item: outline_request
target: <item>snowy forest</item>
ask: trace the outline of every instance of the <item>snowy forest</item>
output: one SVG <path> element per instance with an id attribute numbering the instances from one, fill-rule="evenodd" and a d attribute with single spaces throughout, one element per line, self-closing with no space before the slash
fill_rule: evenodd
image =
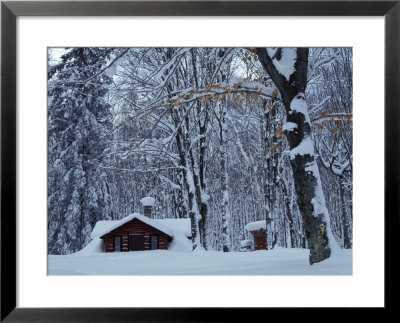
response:
<path id="1" fill-rule="evenodd" d="M 190 218 L 192 249 L 227 252 L 240 251 L 241 241 L 253 238 L 245 228 L 250 222 L 265 221 L 267 251 L 276 247 L 309 249 L 309 260 L 311 264 L 327 259 L 335 248 L 352 249 L 352 48 L 199 48 L 48 48 L 48 255 L 65 255 L 77 252 L 90 243 L 90 234 L 99 220 L 119 220 L 134 212 L 144 213 L 140 200 L 148 195 L 155 198 L 153 214 L 154 219 L 173 218 Z"/>

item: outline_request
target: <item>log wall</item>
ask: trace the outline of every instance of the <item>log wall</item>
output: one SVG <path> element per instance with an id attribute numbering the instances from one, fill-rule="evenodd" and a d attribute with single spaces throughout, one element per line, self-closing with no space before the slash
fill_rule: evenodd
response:
<path id="1" fill-rule="evenodd" d="M 114 236 L 122 236 L 122 251 L 126 252 L 130 250 L 129 241 L 129 234 L 140 234 L 140 233 L 144 235 L 144 250 L 150 250 L 150 235 L 158 235 L 158 249 L 168 250 L 168 235 L 135 218 L 118 228 L 103 236 L 104 242 L 104 252 L 114 252 Z"/>

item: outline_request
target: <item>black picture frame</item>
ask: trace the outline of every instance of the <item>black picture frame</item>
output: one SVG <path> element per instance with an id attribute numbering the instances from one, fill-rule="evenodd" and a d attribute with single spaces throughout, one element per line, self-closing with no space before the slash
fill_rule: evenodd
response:
<path id="1" fill-rule="evenodd" d="M 16 308 L 17 293 L 16 288 L 16 209 L 17 175 L 16 136 L 17 132 L 16 113 L 16 21 L 18 16 L 384 16 L 385 22 L 385 171 L 385 309 L 377 309 L 377 317 L 382 315 L 381 311 L 394 309 L 396 305 L 395 297 L 391 292 L 397 288 L 399 280 L 394 262 L 398 255 L 396 240 L 399 236 L 399 157 L 400 153 L 399 146 L 400 70 L 400 1 L 272 1 L 265 0 L 253 1 L 193 1 L 41 1 L 1 1 L 1 8 L 1 296 L 1 321 L 8 322 L 179 322 L 198 322 L 243 321 L 242 314 L 252 318 L 264 316 L 269 308 L 238 308 L 233 309 L 223 308 L 85 308 Z M 331 309 L 324 312 L 324 317 L 335 315 Z"/>

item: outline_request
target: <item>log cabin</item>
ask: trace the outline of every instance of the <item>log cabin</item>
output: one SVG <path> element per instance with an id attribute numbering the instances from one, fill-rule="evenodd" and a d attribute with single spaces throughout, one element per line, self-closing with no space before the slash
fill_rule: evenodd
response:
<path id="1" fill-rule="evenodd" d="M 121 252 L 162 249 L 167 250 L 170 243 L 174 240 L 191 239 L 191 234 L 190 219 L 152 219 L 151 216 L 152 205 L 155 199 L 149 198 L 145 198 L 141 200 L 144 207 L 144 216 L 138 213 L 134 213 L 120 220 L 109 220 L 97 222 L 91 234 L 92 239 L 100 238 L 103 242 L 103 252 Z"/>
<path id="2" fill-rule="evenodd" d="M 190 219 L 152 219 L 138 213 L 134 213 L 122 219 L 114 221 L 98 221 L 91 234 L 92 239 L 100 238 L 103 242 L 103 252 L 109 252 L 122 251 L 120 252 L 147 250 L 153 250 L 162 249 L 167 250 L 170 243 L 175 239 L 183 239 L 181 238 L 191 239 L 190 223 Z"/>

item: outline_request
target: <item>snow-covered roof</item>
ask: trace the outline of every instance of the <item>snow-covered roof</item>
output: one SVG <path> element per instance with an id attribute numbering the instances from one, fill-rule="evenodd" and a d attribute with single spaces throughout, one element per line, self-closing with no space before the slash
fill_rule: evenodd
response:
<path id="1" fill-rule="evenodd" d="M 240 246 L 243 247 L 252 246 L 253 242 L 252 240 L 243 240 L 240 242 Z"/>
<path id="2" fill-rule="evenodd" d="M 140 202 L 141 202 L 143 206 L 154 206 L 155 202 L 155 199 L 152 197 L 145 197 L 143 198 L 142 198 Z"/>
<path id="3" fill-rule="evenodd" d="M 264 231 L 266 228 L 266 220 L 261 220 L 263 221 L 257 221 L 248 223 L 245 227 L 246 230 L 249 231 L 255 231 L 263 229 Z"/>
<path id="4" fill-rule="evenodd" d="M 104 234 L 104 233 L 112 231 L 112 226 L 116 224 L 116 222 L 120 222 L 119 221 L 111 220 L 104 220 L 102 221 L 98 221 L 95 225 L 92 231 L 90 236 L 92 240 Z"/>
<path id="5" fill-rule="evenodd" d="M 169 236 L 184 235 L 187 237 L 191 237 L 191 228 L 190 219 L 151 219 L 138 213 L 134 213 L 120 220 L 110 220 L 98 221 L 95 226 L 91 234 L 91 239 L 95 239 L 96 237 L 100 237 L 108 233 L 130 221 L 136 218 L 137 219 L 151 226 L 156 229 L 169 235 Z"/>
<path id="6" fill-rule="evenodd" d="M 183 218 L 181 219 L 155 219 L 152 221 L 158 222 L 163 225 L 167 226 L 172 232 L 174 236 L 179 234 L 180 235 L 182 234 L 187 237 L 191 237 L 191 223 L 189 218 Z"/>

